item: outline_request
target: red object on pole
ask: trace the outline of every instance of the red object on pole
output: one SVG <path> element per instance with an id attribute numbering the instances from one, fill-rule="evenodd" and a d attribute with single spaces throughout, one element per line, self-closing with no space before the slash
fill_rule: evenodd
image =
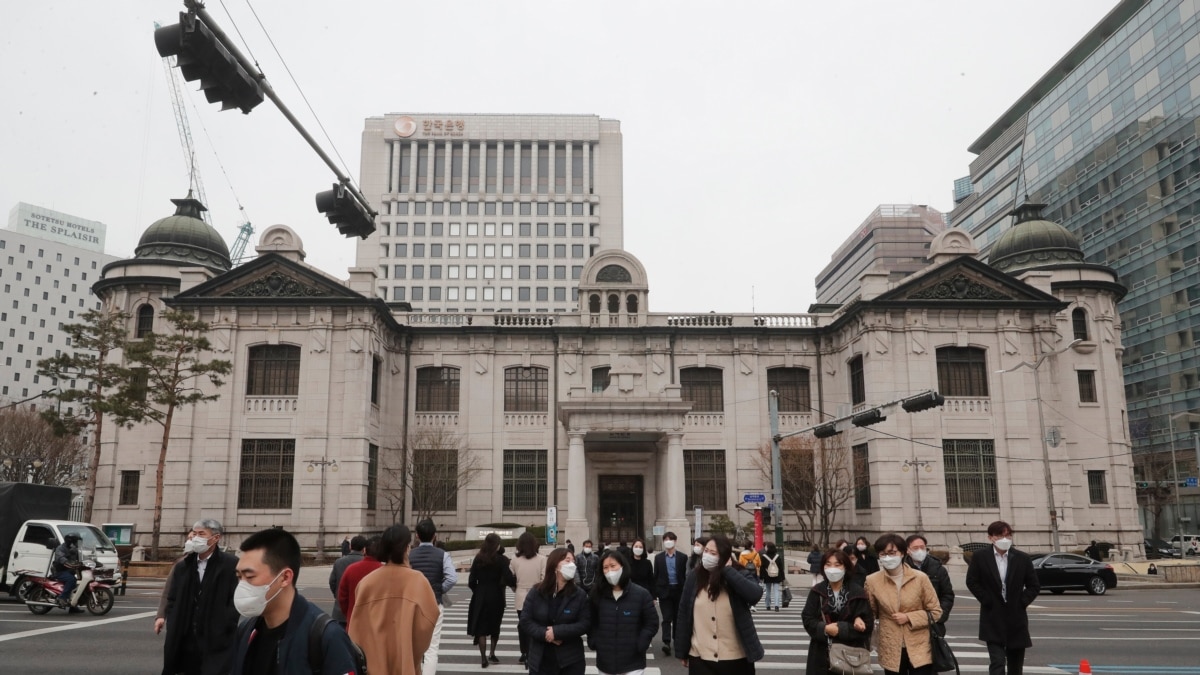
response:
<path id="1" fill-rule="evenodd" d="M 764 545 L 764 536 L 763 515 L 762 508 L 760 507 L 755 509 L 754 514 L 754 546 L 756 550 L 761 550 Z"/>

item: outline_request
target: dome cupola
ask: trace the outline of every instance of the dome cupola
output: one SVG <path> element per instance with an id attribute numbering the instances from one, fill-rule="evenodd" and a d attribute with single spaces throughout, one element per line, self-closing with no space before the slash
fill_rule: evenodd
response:
<path id="1" fill-rule="evenodd" d="M 205 267 L 219 273 L 229 271 L 232 267 L 228 246 L 218 232 L 202 219 L 202 213 L 207 208 L 189 193 L 185 199 L 171 199 L 176 206 L 175 214 L 157 220 L 143 233 L 135 250 L 135 259 L 167 261 Z"/>
<path id="2" fill-rule="evenodd" d="M 1084 262 L 1084 256 L 1077 237 L 1061 225 L 1042 218 L 1041 212 L 1046 205 L 1026 202 L 1012 211 L 1016 223 L 999 237 L 988 253 L 988 265 L 1012 275 L 1025 270 L 1056 264 Z"/>

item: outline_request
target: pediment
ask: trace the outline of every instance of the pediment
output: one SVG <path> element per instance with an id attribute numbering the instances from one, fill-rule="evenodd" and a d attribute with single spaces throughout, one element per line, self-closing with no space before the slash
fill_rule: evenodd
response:
<path id="1" fill-rule="evenodd" d="M 872 302 L 908 303 L 1015 302 L 1019 303 L 1042 302 L 1061 302 L 1057 298 L 972 258 L 960 258 L 920 275 L 907 279 L 895 288 L 875 298 Z"/>
<path id="2" fill-rule="evenodd" d="M 293 300 L 368 299 L 339 282 L 280 256 L 267 254 L 254 261 L 208 281 L 180 294 L 177 298 L 210 298 L 260 300 Z"/>

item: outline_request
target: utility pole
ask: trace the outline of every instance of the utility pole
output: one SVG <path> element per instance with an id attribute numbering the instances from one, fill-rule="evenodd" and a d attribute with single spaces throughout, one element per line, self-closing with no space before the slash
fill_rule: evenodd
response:
<path id="1" fill-rule="evenodd" d="M 324 552 L 325 544 L 325 516 L 326 494 L 326 470 L 327 466 L 332 472 L 337 472 L 339 468 L 336 459 L 328 459 L 324 457 L 320 459 L 307 461 L 307 471 L 311 473 L 319 466 L 321 473 L 318 532 L 314 560 L 319 564 L 324 562 L 325 558 Z"/>
<path id="2" fill-rule="evenodd" d="M 768 397 L 771 440 L 772 478 L 772 489 L 774 501 L 774 512 L 775 543 L 780 556 L 780 563 L 784 560 L 783 500 L 780 441 L 781 437 L 778 431 L 778 391 L 771 390 Z M 785 566 L 779 565 L 780 569 L 786 570 Z"/>

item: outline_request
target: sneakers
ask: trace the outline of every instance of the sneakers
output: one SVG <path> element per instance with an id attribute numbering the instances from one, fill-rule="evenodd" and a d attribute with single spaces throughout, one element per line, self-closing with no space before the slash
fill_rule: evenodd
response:
<path id="1" fill-rule="evenodd" d="M 758 610 L 757 606 L 756 605 L 752 605 L 749 610 L 753 613 L 757 612 Z"/>

